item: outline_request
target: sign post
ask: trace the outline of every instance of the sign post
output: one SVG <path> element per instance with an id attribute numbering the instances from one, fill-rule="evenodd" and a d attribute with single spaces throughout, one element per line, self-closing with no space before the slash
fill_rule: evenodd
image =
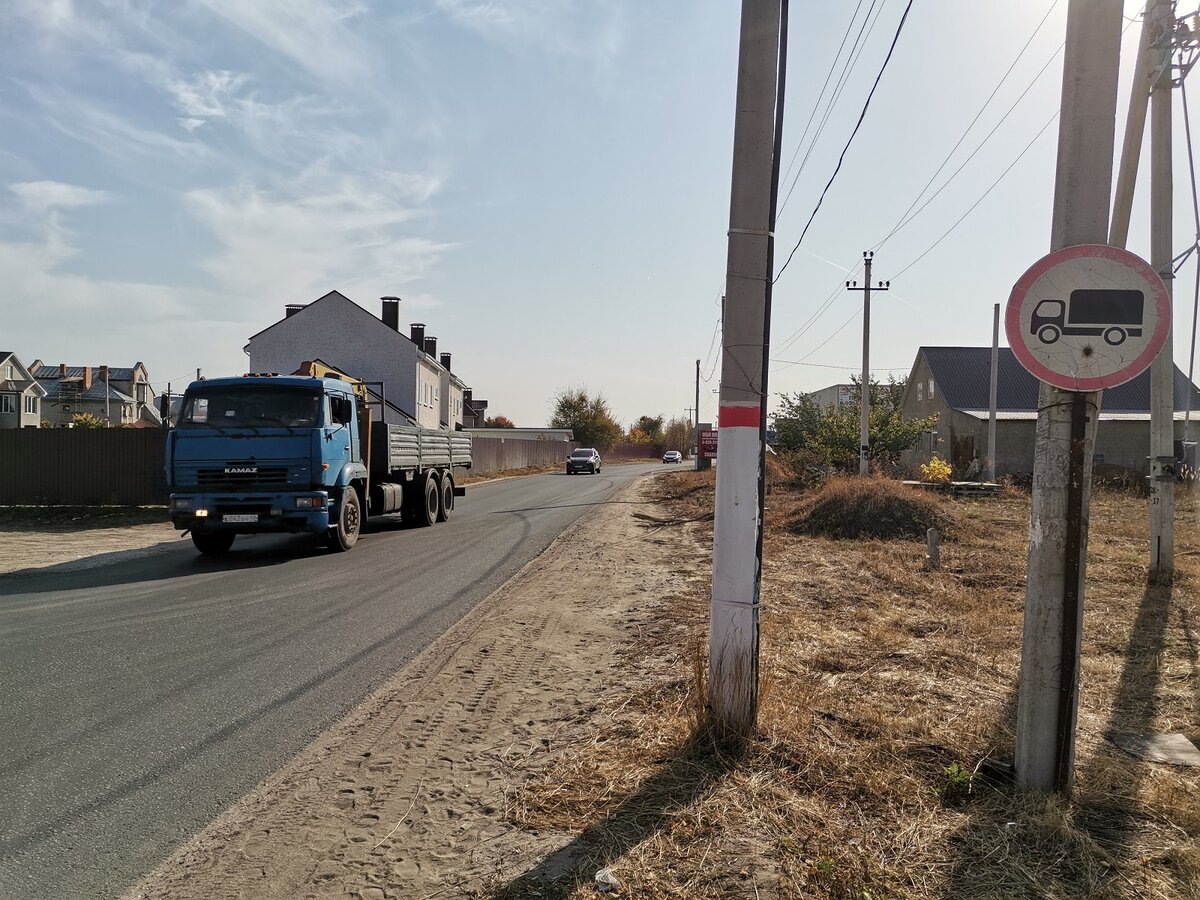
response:
<path id="1" fill-rule="evenodd" d="M 1072 783 L 1087 525 L 1087 500 L 1090 493 L 1091 459 L 1087 449 L 1093 445 L 1101 390 L 1127 382 L 1145 371 L 1162 351 L 1170 334 L 1171 303 L 1162 280 L 1144 260 L 1121 248 L 1095 244 L 1065 247 L 1039 260 L 1016 282 L 1005 315 L 1006 334 L 1017 360 L 1043 383 L 1042 396 L 1054 388 L 1054 405 L 1069 411 L 1069 438 L 1066 449 L 1066 492 L 1047 505 L 1045 495 L 1051 487 L 1045 473 L 1057 463 L 1046 459 L 1042 420 L 1039 416 L 1039 457 L 1035 462 L 1035 499 L 1030 531 L 1030 563 L 1018 708 L 1017 779 L 1025 787 L 1069 793 Z M 1034 580 L 1047 567 L 1054 570 L 1056 584 L 1061 573 L 1061 605 L 1040 602 L 1045 585 Z M 1061 569 L 1057 558 L 1057 528 L 1062 526 Z"/>

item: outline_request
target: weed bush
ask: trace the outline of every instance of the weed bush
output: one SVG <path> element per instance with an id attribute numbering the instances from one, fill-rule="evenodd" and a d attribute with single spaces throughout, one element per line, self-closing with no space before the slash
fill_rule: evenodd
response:
<path id="1" fill-rule="evenodd" d="M 798 533 L 841 539 L 877 538 L 881 539 L 924 538 L 929 528 L 936 527 L 945 535 L 953 532 L 954 522 L 939 500 L 919 490 L 885 478 L 864 478 L 834 477 L 810 497 L 790 526 Z"/>

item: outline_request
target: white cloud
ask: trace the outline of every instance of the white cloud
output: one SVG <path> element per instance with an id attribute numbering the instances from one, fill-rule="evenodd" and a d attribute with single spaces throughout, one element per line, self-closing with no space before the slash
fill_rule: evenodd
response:
<path id="1" fill-rule="evenodd" d="M 620 11 L 613 5 L 592 3 L 585 0 L 434 0 L 435 7 L 456 23 L 497 44 L 518 48 L 533 44 L 564 55 L 591 58 L 606 63 L 619 51 L 621 43 L 621 26 Z"/>
<path id="2" fill-rule="evenodd" d="M 228 118 L 227 106 L 231 98 L 246 81 L 246 76 L 223 70 L 213 71 L 202 72 L 189 81 L 175 78 L 167 80 L 165 86 L 180 111 L 191 119 Z"/>
<path id="3" fill-rule="evenodd" d="M 222 249 L 202 265 L 223 286 L 243 295 L 278 298 L 306 297 L 329 286 L 350 286 L 367 282 L 391 285 L 391 292 L 422 276 L 452 245 L 398 233 L 398 227 L 416 219 L 423 212 L 407 198 L 379 189 L 388 179 L 325 179 L 320 191 L 293 199 L 246 185 L 226 190 L 195 190 L 186 195 L 191 212 L 217 237 Z M 417 195 L 432 190 L 424 185 Z"/>
<path id="4" fill-rule="evenodd" d="M 54 181 L 19 182 L 8 186 L 10 191 L 17 196 L 26 210 L 41 213 L 56 209 L 91 205 L 106 202 L 110 198 L 107 192 Z"/>
<path id="5" fill-rule="evenodd" d="M 200 0 L 202 5 L 239 28 L 258 41 L 295 62 L 322 81 L 347 84 L 361 83 L 372 68 L 374 54 L 370 47 L 358 37 L 350 26 L 367 8 L 361 3 L 332 0 Z"/>

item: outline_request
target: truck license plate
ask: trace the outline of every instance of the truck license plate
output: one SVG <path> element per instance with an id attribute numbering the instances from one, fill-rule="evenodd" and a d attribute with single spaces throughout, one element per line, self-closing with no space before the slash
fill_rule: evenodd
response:
<path id="1" fill-rule="evenodd" d="M 222 523 L 254 523 L 258 522 L 259 518 L 258 514 L 226 514 L 222 516 Z"/>

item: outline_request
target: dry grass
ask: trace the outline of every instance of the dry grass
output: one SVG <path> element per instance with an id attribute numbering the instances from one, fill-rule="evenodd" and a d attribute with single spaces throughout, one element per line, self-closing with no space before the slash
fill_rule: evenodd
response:
<path id="1" fill-rule="evenodd" d="M 937 528 L 944 534 L 952 531 L 953 517 L 947 505 L 935 497 L 891 479 L 876 477 L 866 479 L 840 476 L 830 479 L 822 486 L 805 497 L 802 507 L 790 526 L 800 534 L 838 539 L 866 539 L 924 538 L 929 528 Z"/>
<path id="2" fill-rule="evenodd" d="M 656 483 L 668 517 L 687 531 L 675 564 L 679 592 L 665 598 L 591 721 L 591 739 L 562 752 L 550 771 L 533 779 L 514 800 L 511 817 L 531 829 L 557 828 L 579 835 L 558 862 L 575 881 L 551 889 L 527 880 L 510 884 L 502 896 L 591 896 L 590 873 L 609 864 L 631 897 L 991 898 L 1200 898 L 1200 780 L 1196 771 L 1139 763 L 1104 740 L 1108 730 L 1179 732 L 1200 743 L 1200 651 L 1195 590 L 1200 574 L 1196 493 L 1179 498 L 1177 576 L 1174 587 L 1147 587 L 1145 498 L 1098 489 L 1092 507 L 1076 790 L 1073 802 L 1014 792 L 1000 777 L 1012 755 L 1024 588 L 1028 496 L 1013 490 L 996 499 L 944 501 L 960 525 L 956 543 L 943 547 L 941 571 L 924 572 L 924 546 L 918 541 L 835 541 L 796 534 L 790 525 L 813 501 L 776 483 L 769 499 L 764 553 L 760 729 L 751 742 L 735 750 L 718 745 L 699 728 L 707 626 L 713 473 L 683 473 Z"/>

